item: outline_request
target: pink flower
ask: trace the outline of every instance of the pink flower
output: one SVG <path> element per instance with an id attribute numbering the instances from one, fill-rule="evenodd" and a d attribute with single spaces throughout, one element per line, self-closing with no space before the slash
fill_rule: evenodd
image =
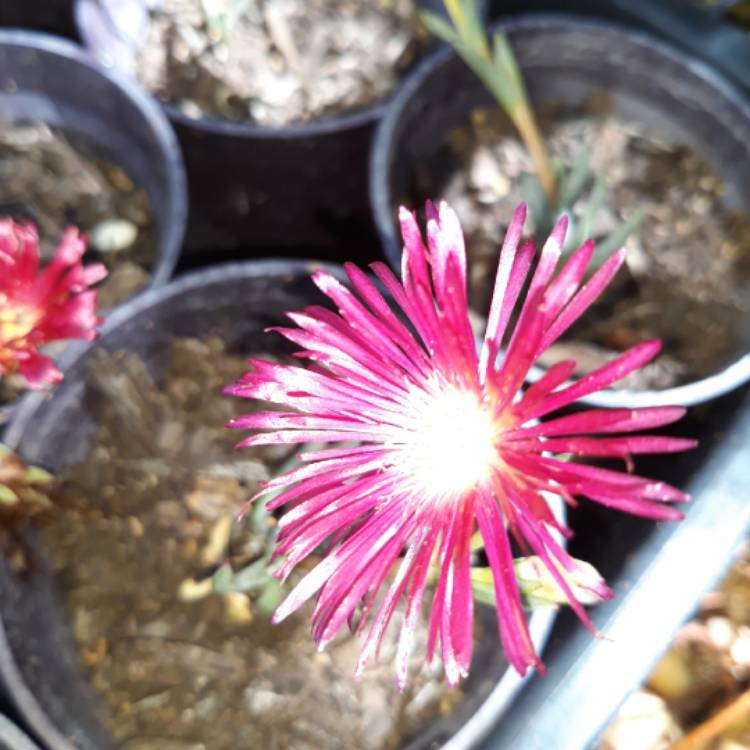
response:
<path id="1" fill-rule="evenodd" d="M 591 624 L 561 572 L 582 573 L 549 532 L 558 527 L 544 496 L 555 492 L 573 506 L 577 495 L 623 511 L 656 519 L 678 519 L 682 515 L 666 502 L 687 500 L 687 495 L 668 485 L 635 475 L 559 459 L 554 454 L 618 457 L 630 464 L 632 454 L 680 451 L 694 446 L 694 440 L 626 434 L 678 420 L 683 408 L 592 410 L 545 419 L 555 411 L 622 378 L 651 360 L 661 348 L 657 340 L 639 344 L 594 372 L 568 385 L 576 363 L 561 361 L 525 391 L 521 391 L 530 366 L 597 298 L 625 259 L 620 249 L 581 286 L 594 246 L 586 241 L 555 276 L 568 221 L 562 217 L 544 246 L 512 332 L 508 325 L 535 256 L 534 243 L 519 244 L 526 208 L 520 205 L 504 239 L 484 341 L 478 354 L 468 316 L 464 241 L 456 215 L 444 202 L 436 209 L 428 203 L 427 248 L 412 213 L 400 210 L 404 247 L 401 284 L 382 263 L 371 268 L 409 321 L 416 334 L 397 317 L 365 273 L 349 263 L 346 268 L 354 294 L 324 271 L 314 274 L 314 282 L 338 307 L 339 315 L 318 306 L 288 315 L 297 327 L 276 329 L 299 347 L 314 365 L 306 369 L 251 359 L 253 369 L 226 391 L 235 395 L 282 403 L 288 410 L 254 413 L 234 419 L 229 426 L 261 430 L 238 445 L 337 442 L 340 446 L 308 450 L 300 455 L 303 465 L 267 483 L 260 495 L 275 492 L 268 509 L 287 508 L 279 523 L 276 556 L 284 558 L 279 573 L 283 578 L 324 544 L 326 555 L 302 578 L 274 615 L 278 622 L 316 595 L 312 635 L 322 649 L 345 623 L 362 631 L 375 613 L 363 646 L 358 672 L 375 652 L 400 600 L 405 599 L 406 609 L 397 650 L 397 680 L 403 687 L 416 624 L 430 578 L 436 583 L 430 610 L 427 658 L 431 659 L 438 640 L 448 682 L 455 684 L 468 673 L 472 655 L 473 605 L 470 575 L 472 537 L 478 529 L 493 578 L 500 638 L 510 663 L 521 673 L 541 665 L 530 638 L 514 572 L 509 535 L 540 557 L 584 623 Z M 601 580 L 591 583 L 599 598 L 612 595 Z"/>
<path id="2" fill-rule="evenodd" d="M 106 269 L 100 264 L 85 266 L 80 263 L 86 244 L 74 227 L 66 230 L 54 258 L 43 270 L 39 271 L 39 249 L 37 232 L 30 224 L 20 225 L 9 219 L 0 219 L 0 376 L 21 373 L 30 388 L 40 388 L 60 381 L 63 377 L 52 360 L 39 352 L 38 347 L 57 340 L 76 338 L 91 340 L 96 336 L 95 327 L 101 321 L 95 314 L 97 292 L 87 289 L 106 276 Z"/>

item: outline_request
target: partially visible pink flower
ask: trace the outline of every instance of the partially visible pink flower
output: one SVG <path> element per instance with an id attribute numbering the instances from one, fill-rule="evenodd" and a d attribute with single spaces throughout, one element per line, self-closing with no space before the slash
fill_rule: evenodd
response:
<path id="1" fill-rule="evenodd" d="M 397 651 L 397 680 L 402 687 L 431 567 L 436 582 L 429 615 L 428 660 L 439 642 L 447 679 L 453 685 L 468 674 L 472 652 L 474 607 L 470 574 L 472 534 L 480 532 L 494 582 L 500 637 L 510 663 L 521 673 L 541 665 L 530 637 L 514 573 L 510 535 L 543 561 L 581 619 L 592 626 L 560 570 L 583 573 L 550 533 L 558 527 L 544 494 L 558 494 L 573 506 L 580 495 L 607 506 L 654 519 L 678 519 L 682 515 L 666 502 L 687 500 L 686 494 L 666 484 L 628 473 L 560 459 L 553 454 L 623 458 L 629 466 L 632 454 L 681 451 L 694 446 L 694 440 L 628 434 L 673 422 L 685 413 L 681 407 L 593 410 L 549 418 L 557 410 L 626 376 L 653 358 L 661 348 L 657 341 L 642 343 L 569 385 L 576 363 L 567 360 L 552 366 L 540 380 L 522 391 L 529 368 L 597 298 L 624 261 L 624 250 L 618 251 L 581 286 L 595 246 L 589 240 L 555 274 L 568 221 L 561 218 L 543 248 L 512 331 L 508 325 L 530 271 L 536 251 L 533 242 L 520 243 L 526 207 L 518 208 L 504 240 L 484 340 L 479 355 L 468 319 L 464 241 L 456 215 L 444 202 L 436 209 L 428 203 L 427 247 L 411 212 L 400 210 L 404 247 L 401 284 L 383 263 L 371 267 L 416 332 L 404 325 L 369 278 L 353 264 L 345 266 L 354 294 L 324 271 L 314 274 L 315 283 L 338 306 L 338 314 L 318 306 L 288 315 L 297 327 L 277 329 L 315 363 L 307 369 L 251 359 L 253 369 L 227 390 L 235 395 L 281 403 L 289 410 L 254 413 L 232 420 L 231 427 L 262 430 L 239 445 L 332 442 L 341 446 L 306 451 L 300 456 L 303 465 L 267 483 L 262 493 L 277 492 L 267 508 L 287 507 L 279 525 L 276 554 L 284 558 L 279 574 L 284 577 L 323 544 L 326 557 L 302 578 L 274 615 L 279 622 L 314 595 L 313 637 L 322 649 L 345 623 L 362 631 L 374 611 L 357 671 L 375 654 L 399 600 L 407 600 Z M 612 595 L 601 580 L 590 583 L 599 598 Z"/>
<path id="2" fill-rule="evenodd" d="M 100 321 L 95 312 L 97 292 L 88 288 L 106 276 L 106 268 L 101 264 L 82 266 L 81 259 L 87 246 L 76 229 L 71 227 L 65 231 L 54 258 L 43 270 L 39 270 L 39 246 L 37 231 L 29 224 L 17 224 L 9 219 L 0 219 L 0 376 L 21 373 L 30 388 L 40 388 L 60 381 L 62 376 L 52 360 L 39 352 L 38 347 L 54 341 L 75 338 L 91 340 L 96 336 L 95 327 Z"/>

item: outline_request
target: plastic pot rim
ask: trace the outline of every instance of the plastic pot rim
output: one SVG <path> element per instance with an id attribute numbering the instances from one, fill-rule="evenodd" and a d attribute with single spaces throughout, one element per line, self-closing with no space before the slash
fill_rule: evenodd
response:
<path id="1" fill-rule="evenodd" d="M 339 265 L 311 260 L 269 258 L 221 264 L 184 275 L 161 287 L 148 290 L 115 309 L 101 329 L 102 337 L 116 330 L 134 316 L 184 294 L 228 279 L 232 281 L 268 276 L 309 276 L 313 271 L 321 269 L 344 279 L 343 269 Z M 5 684 L 11 701 L 36 735 L 47 743 L 52 750 L 73 750 L 72 746 L 51 721 L 26 684 L 7 640 L 4 624 L 0 619 L 0 680 Z M 443 746 L 445 750 L 468 750 L 489 735 L 495 725 L 533 674 L 533 669 L 523 678 L 508 664 L 499 681 L 476 711 Z M 52 396 L 47 392 L 29 392 L 21 400 L 11 419 L 4 442 L 15 451 L 22 441 L 26 425 L 33 419 L 36 412 Z M 555 608 L 534 610 L 529 617 L 529 631 L 537 652 L 541 653 L 545 647 L 557 613 Z M 68 347 L 59 358 L 58 365 L 64 374 L 97 347 L 97 341 L 77 343 Z M 551 496 L 550 500 L 554 514 L 561 522 L 565 517 L 565 504 L 559 496 Z M 553 532 L 562 545 L 565 541 L 558 533 Z M 496 637 L 494 633 L 487 633 L 488 638 Z"/>
<path id="2" fill-rule="evenodd" d="M 4 715 L 0 714 L 0 747 L 4 750 L 41 750 L 13 721 Z"/>
<path id="3" fill-rule="evenodd" d="M 27 48 L 71 60 L 94 71 L 109 81 L 124 94 L 140 112 L 151 131 L 165 162 L 167 173 L 167 195 L 171 197 L 168 208 L 161 214 L 164 220 L 164 234 L 159 236 L 158 246 L 165 250 L 158 256 L 147 288 L 162 286 L 171 278 L 179 258 L 187 222 L 187 180 L 179 146 L 175 135 L 168 120 L 157 104 L 127 76 L 103 66 L 83 48 L 70 41 L 42 32 L 13 29 L 0 29 L 0 48 L 7 45 Z"/>
<path id="4" fill-rule="evenodd" d="M 444 47 L 425 58 L 403 82 L 388 105 L 376 129 L 370 152 L 368 184 L 371 210 L 383 253 L 389 265 L 399 274 L 401 241 L 390 195 L 389 176 L 397 129 L 404 109 L 425 81 L 446 65 L 456 55 L 451 48 Z M 542 13 L 523 15 L 492 23 L 490 27 L 507 31 L 548 31 L 553 28 L 562 31 L 580 30 L 599 35 L 609 34 L 624 38 L 634 46 L 647 47 L 666 59 L 688 70 L 711 86 L 732 103 L 750 122 L 750 105 L 736 88 L 704 61 L 692 57 L 649 33 L 635 30 L 613 22 L 592 19 L 574 14 Z M 582 398 L 579 402 L 599 407 L 630 408 L 671 405 L 688 407 L 712 400 L 730 392 L 750 380 L 750 351 L 711 375 L 677 386 L 660 390 L 636 390 L 608 388 Z M 530 369 L 528 381 L 534 382 L 543 376 L 547 369 L 536 365 Z"/>

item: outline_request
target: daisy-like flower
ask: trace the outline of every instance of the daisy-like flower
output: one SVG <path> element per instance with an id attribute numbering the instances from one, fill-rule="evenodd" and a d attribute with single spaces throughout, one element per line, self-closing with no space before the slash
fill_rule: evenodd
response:
<path id="1" fill-rule="evenodd" d="M 576 363 L 561 361 L 523 392 L 528 369 L 579 317 L 600 294 L 624 261 L 624 249 L 614 254 L 582 285 L 595 246 L 590 240 L 577 250 L 555 276 L 568 221 L 563 216 L 544 245 L 512 331 L 508 325 L 530 272 L 535 253 L 534 242 L 520 243 L 526 207 L 518 207 L 504 240 L 485 335 L 479 353 L 468 317 L 464 240 L 456 215 L 445 203 L 427 207 L 427 247 L 412 213 L 400 210 L 404 247 L 401 284 L 384 264 L 372 264 L 373 271 L 412 326 L 404 324 L 369 278 L 353 264 L 345 265 L 353 292 L 324 271 L 314 274 L 314 282 L 337 306 L 338 314 L 317 305 L 289 315 L 297 328 L 278 328 L 313 364 L 306 369 L 251 359 L 253 369 L 227 390 L 230 394 L 280 403 L 288 410 L 253 413 L 231 421 L 233 427 L 261 430 L 239 444 L 341 443 L 301 453 L 302 465 L 268 482 L 258 497 L 274 492 L 268 509 L 287 508 L 279 524 L 276 552 L 282 578 L 325 544 L 325 556 L 300 580 L 274 615 L 278 622 L 314 596 L 313 637 L 322 649 L 345 623 L 366 633 L 357 672 L 376 652 L 399 601 L 406 600 L 396 657 L 397 682 L 403 687 L 416 624 L 430 580 L 434 585 L 429 617 L 427 657 L 431 659 L 438 642 L 448 682 L 454 685 L 469 672 L 473 641 L 472 540 L 480 537 L 493 580 L 500 637 L 509 661 L 521 673 L 542 665 L 531 641 L 514 571 L 510 537 L 538 556 L 582 620 L 592 627 L 569 582 L 587 575 L 556 541 L 553 531 L 560 528 L 547 503 L 546 493 L 561 495 L 572 506 L 579 495 L 612 508 L 655 519 L 679 519 L 682 514 L 666 503 L 688 499 L 679 489 L 636 475 L 561 459 L 554 454 L 623 458 L 629 467 L 633 454 L 680 451 L 694 446 L 694 441 L 669 437 L 630 435 L 636 430 L 669 424 L 684 415 L 682 407 L 594 410 L 548 418 L 559 409 L 626 376 L 652 359 L 661 346 L 653 340 L 634 347 L 599 369 L 569 384 Z M 598 598 L 612 595 L 599 578 L 587 585 Z"/>
<path id="2" fill-rule="evenodd" d="M 54 341 L 75 338 L 91 340 L 96 336 L 95 327 L 100 321 L 95 312 L 97 292 L 88 288 L 106 276 L 106 268 L 101 264 L 83 266 L 81 262 L 86 246 L 77 230 L 71 227 L 65 231 L 54 258 L 43 270 L 39 270 L 39 245 L 37 231 L 29 224 L 18 224 L 9 219 L 0 219 L 0 376 L 20 373 L 29 387 L 37 389 L 61 381 L 62 375 L 52 360 L 39 352 L 38 347 Z"/>

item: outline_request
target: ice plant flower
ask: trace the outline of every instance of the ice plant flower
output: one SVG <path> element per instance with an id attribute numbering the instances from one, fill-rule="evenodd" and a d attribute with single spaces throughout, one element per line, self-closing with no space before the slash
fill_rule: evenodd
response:
<path id="1" fill-rule="evenodd" d="M 63 377 L 52 360 L 39 352 L 38 347 L 54 341 L 74 338 L 93 339 L 96 334 L 95 328 L 99 321 L 95 312 L 97 292 L 88 288 L 107 275 L 103 264 L 82 265 L 81 260 L 86 248 L 85 242 L 75 228 L 67 229 L 51 262 L 43 270 L 39 269 L 39 245 L 37 231 L 29 224 L 18 224 L 9 219 L 0 219 L 0 376 L 20 373 L 30 388 L 40 388 L 59 381 Z"/>
<path id="2" fill-rule="evenodd" d="M 622 511 L 656 519 L 678 519 L 681 514 L 667 503 L 688 499 L 679 489 L 637 475 L 562 459 L 557 454 L 624 458 L 628 468 L 633 454 L 678 451 L 694 446 L 694 441 L 662 436 L 633 436 L 634 431 L 668 424 L 683 416 L 683 408 L 597 409 L 555 417 L 553 412 L 626 376 L 653 358 L 661 347 L 656 340 L 638 345 L 586 376 L 569 383 L 576 363 L 566 360 L 551 367 L 539 381 L 522 390 L 529 368 L 579 317 L 600 294 L 624 261 L 624 249 L 614 254 L 583 284 L 595 245 L 585 242 L 555 275 L 568 221 L 562 217 L 544 246 L 532 274 L 535 244 L 520 241 L 525 215 L 523 204 L 516 212 L 503 243 L 484 339 L 478 352 L 467 311 L 466 260 L 462 232 L 454 212 L 445 204 L 427 207 L 427 246 L 411 212 L 400 210 L 404 246 L 401 283 L 384 264 L 372 264 L 373 271 L 411 325 L 404 324 L 365 273 L 350 263 L 345 267 L 353 292 L 322 270 L 313 276 L 316 285 L 337 305 L 338 313 L 316 306 L 288 315 L 297 327 L 276 329 L 300 348 L 312 365 L 308 369 L 258 360 L 228 393 L 282 404 L 286 409 L 236 417 L 229 426 L 259 430 L 239 444 L 337 443 L 341 445 L 303 450 L 300 466 L 268 482 L 258 497 L 273 492 L 268 509 L 287 508 L 279 524 L 276 552 L 282 578 L 325 544 L 325 555 L 297 584 L 274 615 L 279 622 L 314 595 L 313 637 L 322 649 L 345 623 L 367 632 L 357 671 L 375 654 L 399 601 L 406 600 L 396 657 L 397 681 L 402 686 L 428 581 L 434 582 L 426 654 L 431 659 L 438 641 L 447 679 L 452 685 L 468 674 L 472 651 L 474 607 L 471 582 L 473 537 L 478 532 L 492 574 L 500 637 L 509 661 L 521 673 L 542 666 L 531 641 L 514 571 L 510 537 L 538 556 L 582 620 L 591 625 L 568 581 L 588 579 L 551 533 L 559 526 L 548 506 L 546 493 L 556 493 L 573 506 L 578 495 Z M 586 584 L 598 599 L 611 593 L 597 576 Z M 509 322 L 516 306 L 519 314 L 512 331 Z"/>

